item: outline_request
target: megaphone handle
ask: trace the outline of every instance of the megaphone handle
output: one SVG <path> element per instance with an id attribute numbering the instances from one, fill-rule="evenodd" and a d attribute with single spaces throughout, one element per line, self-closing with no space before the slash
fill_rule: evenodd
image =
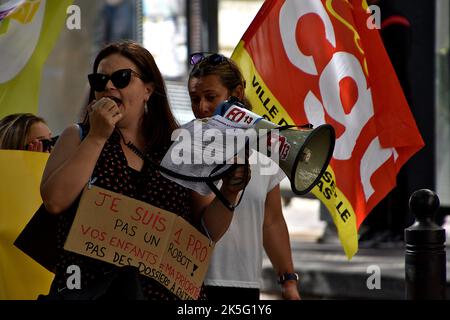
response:
<path id="1" fill-rule="evenodd" d="M 228 200 L 216 186 L 212 181 L 213 180 L 207 180 L 206 183 L 220 201 L 232 212 L 233 212 L 235 208 L 239 205 L 243 197 L 243 195 L 245 191 L 246 186 L 243 188 L 238 201 L 235 205 L 232 205 Z M 211 175 L 215 172 L 221 169 L 224 165 L 225 164 L 221 164 L 221 165 L 216 166 L 211 173 Z M 238 165 L 234 164 L 228 169 L 228 172 L 231 172 Z M 246 157 L 245 164 L 248 165 L 248 161 Z M 247 176 L 249 172 L 245 171 L 245 175 Z M 248 152 L 248 148 L 247 147 L 246 152 Z"/>
<path id="2" fill-rule="evenodd" d="M 215 185 L 215 184 L 210 181 L 207 181 L 206 183 L 216 196 L 223 204 L 226 207 L 232 212 L 234 212 L 234 210 L 240 203 L 243 197 L 243 195 L 245 191 L 245 186 L 243 189 L 241 193 L 240 197 L 238 201 L 235 205 L 231 204 L 221 192 Z"/>
<path id="3" fill-rule="evenodd" d="M 235 207 L 235 205 L 232 205 L 220 191 L 215 185 L 215 184 L 210 181 L 207 181 L 206 183 L 211 190 L 213 191 L 216 196 L 224 205 L 226 207 L 232 212 L 234 211 Z"/>
<path id="4" fill-rule="evenodd" d="M 213 180 L 210 180 L 205 182 L 208 186 L 214 193 L 219 200 L 232 212 L 234 211 L 236 205 L 232 205 L 220 191 L 212 181 Z M 225 164 L 220 164 L 213 169 L 210 175 L 210 176 L 222 168 Z M 231 165 L 228 172 L 231 172 L 236 166 L 236 164 L 232 164 L 234 165 Z"/>

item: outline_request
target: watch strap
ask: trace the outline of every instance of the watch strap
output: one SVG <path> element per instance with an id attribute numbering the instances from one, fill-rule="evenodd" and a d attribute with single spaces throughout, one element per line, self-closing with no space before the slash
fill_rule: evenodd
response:
<path id="1" fill-rule="evenodd" d="M 292 280 L 298 281 L 299 279 L 299 277 L 297 273 L 283 273 L 279 278 L 278 282 L 279 284 L 283 284 L 287 281 Z"/>

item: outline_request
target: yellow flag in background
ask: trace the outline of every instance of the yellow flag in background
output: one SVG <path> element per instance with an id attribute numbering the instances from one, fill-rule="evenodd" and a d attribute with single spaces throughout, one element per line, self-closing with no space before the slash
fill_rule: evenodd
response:
<path id="1" fill-rule="evenodd" d="M 0 5 L 0 118 L 12 113 L 25 112 L 37 113 L 39 96 L 40 82 L 42 76 L 41 72 L 46 59 L 51 51 L 65 22 L 67 8 L 74 0 L 9 0 Z"/>
<path id="2" fill-rule="evenodd" d="M 15 240 L 42 202 L 39 192 L 39 186 L 44 167 L 48 157 L 48 153 L 12 150 L 0 150 L 0 269 L 0 299 L 36 299 L 39 294 L 47 294 L 54 275 L 48 271 L 13 245 Z"/>

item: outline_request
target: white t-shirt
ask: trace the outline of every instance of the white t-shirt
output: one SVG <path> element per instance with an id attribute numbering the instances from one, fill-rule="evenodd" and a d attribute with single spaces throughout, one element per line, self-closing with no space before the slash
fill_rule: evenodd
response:
<path id="1" fill-rule="evenodd" d="M 265 204 L 267 194 L 286 177 L 282 170 L 276 165 L 276 173 L 270 175 L 264 174 L 264 166 L 259 162 L 252 165 L 252 159 L 258 153 L 254 152 L 250 158 L 251 179 L 245 190 L 243 198 L 239 206 L 235 208 L 233 219 L 227 231 L 220 240 L 216 243 L 210 263 L 208 271 L 204 281 L 205 285 L 218 286 L 252 288 L 260 288 L 260 281 L 262 270 L 263 248 L 263 234 L 262 230 L 264 218 Z"/>

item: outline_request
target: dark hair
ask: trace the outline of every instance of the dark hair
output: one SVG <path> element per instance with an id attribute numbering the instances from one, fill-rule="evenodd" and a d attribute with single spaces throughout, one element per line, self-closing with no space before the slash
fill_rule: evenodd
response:
<path id="1" fill-rule="evenodd" d="M 208 59 L 205 59 L 194 65 L 189 75 L 189 83 L 192 78 L 198 78 L 211 75 L 215 75 L 218 76 L 222 84 L 231 92 L 240 85 L 245 89 L 245 80 L 239 68 L 234 61 L 226 57 L 223 57 L 223 61 L 219 63 L 216 63 Z M 243 100 L 244 104 L 247 108 L 251 110 L 251 105 L 247 98 L 244 97 Z"/>
<path id="2" fill-rule="evenodd" d="M 34 124 L 41 122 L 46 124 L 46 121 L 42 118 L 30 113 L 18 113 L 9 115 L 0 120 L 0 149 L 25 150 L 26 137 L 29 132 L 30 127 Z"/>
<path id="3" fill-rule="evenodd" d="M 137 43 L 132 41 L 123 41 L 110 44 L 103 48 L 98 54 L 93 65 L 93 72 L 96 73 L 100 62 L 105 58 L 113 54 L 118 54 L 132 61 L 137 67 L 142 79 L 146 83 L 153 83 L 154 87 L 154 91 L 147 102 L 148 112 L 145 113 L 143 122 L 144 134 L 147 146 L 155 148 L 163 147 L 171 143 L 171 133 L 179 126 L 170 108 L 166 92 L 165 83 L 158 67 L 157 66 L 153 57 L 149 51 Z M 92 87 L 90 96 L 93 96 Z"/>

